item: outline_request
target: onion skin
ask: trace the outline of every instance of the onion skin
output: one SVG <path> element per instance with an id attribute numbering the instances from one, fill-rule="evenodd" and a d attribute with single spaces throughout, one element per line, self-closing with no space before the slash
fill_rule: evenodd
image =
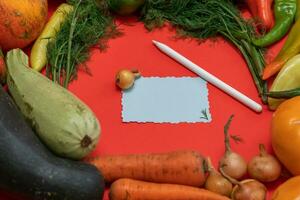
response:
<path id="1" fill-rule="evenodd" d="M 229 151 L 231 152 L 226 152 L 224 156 L 220 161 L 220 167 L 223 168 L 224 172 L 231 177 L 235 179 L 240 180 L 247 172 L 247 164 L 244 158 L 240 155 L 234 152 L 233 152 Z"/>
<path id="2" fill-rule="evenodd" d="M 232 183 L 220 174 L 213 166 L 209 157 L 208 159 L 207 157 L 206 161 L 208 168 L 209 175 L 208 176 L 205 183 L 205 186 L 204 186 L 206 189 L 218 194 L 229 197 L 231 193 L 233 188 Z"/>
<path id="3" fill-rule="evenodd" d="M 115 79 L 116 83 L 116 84 L 120 89 L 125 90 L 130 89 L 134 84 L 136 78 L 140 77 L 140 75 L 138 71 L 136 70 L 131 70 L 123 69 L 119 71 L 118 71 Z"/>
<path id="4" fill-rule="evenodd" d="M 232 184 L 225 178 L 220 174 L 218 172 L 214 171 L 215 172 L 211 172 L 206 181 L 205 186 L 206 189 L 218 194 L 229 197 L 232 191 Z"/>
<path id="5" fill-rule="evenodd" d="M 231 115 L 224 127 L 224 134 L 225 138 L 224 140 L 225 148 L 225 152 L 219 163 L 219 168 L 223 170 L 227 175 L 235 179 L 240 180 L 247 172 L 247 164 L 244 158 L 239 154 L 231 150 L 230 140 L 231 138 L 230 134 L 228 132 L 231 122 L 234 116 L 235 115 Z"/>
<path id="6" fill-rule="evenodd" d="M 264 200 L 266 199 L 267 189 L 263 184 L 253 179 L 248 179 L 241 182 L 235 186 L 231 195 L 232 200 Z"/>
<path id="7" fill-rule="evenodd" d="M 281 165 L 277 159 L 273 156 L 267 153 L 264 146 L 260 144 L 260 154 L 252 158 L 250 162 L 248 164 L 248 173 L 251 178 L 258 180 L 262 182 L 271 182 L 276 180 L 280 177 L 281 173 Z"/>

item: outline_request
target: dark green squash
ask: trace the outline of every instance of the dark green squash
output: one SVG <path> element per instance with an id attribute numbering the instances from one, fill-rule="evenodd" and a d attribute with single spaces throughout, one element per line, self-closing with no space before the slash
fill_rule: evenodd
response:
<path id="1" fill-rule="evenodd" d="M 22 115 L 18 110 L 14 103 L 7 93 L 1 87 L 0 92 L 0 189 L 15 193 L 36 200 L 102 200 L 104 189 L 104 181 L 102 176 L 96 168 L 88 164 L 81 162 L 64 159 L 53 155 L 40 141 L 25 121 Z"/>

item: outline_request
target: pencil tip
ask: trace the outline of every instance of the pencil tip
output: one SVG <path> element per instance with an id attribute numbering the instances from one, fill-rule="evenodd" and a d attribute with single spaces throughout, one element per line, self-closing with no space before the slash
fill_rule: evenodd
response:
<path id="1" fill-rule="evenodd" d="M 157 45 L 158 43 L 159 45 L 159 42 L 155 40 L 152 40 L 153 44 Z"/>

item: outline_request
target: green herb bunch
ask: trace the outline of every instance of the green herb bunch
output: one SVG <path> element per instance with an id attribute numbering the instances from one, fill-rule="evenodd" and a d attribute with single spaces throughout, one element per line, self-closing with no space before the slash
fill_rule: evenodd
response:
<path id="1" fill-rule="evenodd" d="M 221 35 L 238 48 L 244 57 L 263 102 L 266 103 L 267 101 L 266 93 L 267 89 L 267 83 L 260 78 L 262 73 L 265 62 L 262 48 L 259 48 L 252 45 L 251 39 L 254 33 L 254 29 L 251 23 L 243 19 L 238 9 L 231 0 L 148 0 L 143 8 L 141 19 L 149 30 L 154 28 L 163 26 L 166 21 L 171 23 L 175 27 L 181 36 L 188 36 L 202 40 L 210 38 L 214 38 Z"/>
<path id="2" fill-rule="evenodd" d="M 57 34 L 56 38 L 50 41 L 47 47 L 48 51 L 47 52 L 48 63 L 47 68 L 47 76 L 51 78 L 55 82 L 67 87 L 72 80 L 77 78 L 77 74 L 79 67 L 83 67 L 88 73 L 88 68 L 83 64 L 89 57 L 89 51 L 91 47 L 96 46 L 103 48 L 103 42 L 99 43 L 100 39 L 104 40 L 109 38 L 115 36 L 118 32 L 111 16 L 105 4 L 97 2 L 94 0 L 69 0 L 68 3 L 74 6 L 74 10 L 68 15 L 60 30 Z"/>

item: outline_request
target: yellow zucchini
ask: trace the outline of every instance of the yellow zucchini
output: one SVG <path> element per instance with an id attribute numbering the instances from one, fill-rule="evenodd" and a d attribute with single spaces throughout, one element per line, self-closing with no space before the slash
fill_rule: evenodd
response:
<path id="1" fill-rule="evenodd" d="M 62 3 L 57 9 L 52 16 L 49 21 L 44 28 L 44 29 L 41 34 L 35 42 L 31 50 L 30 63 L 32 68 L 37 71 L 40 71 L 44 68 L 47 63 L 47 46 L 49 42 L 49 40 L 54 39 L 56 35 L 65 19 L 68 14 L 73 11 L 73 6 L 69 5 L 70 4 Z"/>

